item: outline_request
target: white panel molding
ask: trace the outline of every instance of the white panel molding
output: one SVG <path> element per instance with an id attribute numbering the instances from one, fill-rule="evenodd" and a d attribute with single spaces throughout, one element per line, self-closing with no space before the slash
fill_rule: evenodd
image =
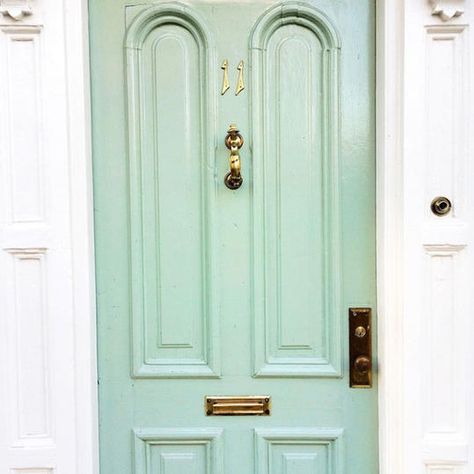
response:
<path id="1" fill-rule="evenodd" d="M 468 339 L 474 328 L 470 314 L 473 301 L 471 283 L 474 279 L 472 254 L 474 213 L 472 192 L 473 170 L 469 159 L 472 152 L 470 127 L 474 110 L 471 91 L 472 65 L 469 58 L 473 42 L 468 30 L 473 18 L 472 6 L 463 1 L 437 1 L 385 0 L 379 10 L 378 97 L 378 258 L 380 378 L 380 436 L 381 470 L 384 474 L 466 474 L 474 471 L 472 452 L 474 447 L 472 394 L 474 385 L 468 377 L 474 354 Z M 434 216 L 430 210 L 431 200 L 438 195 L 447 196 L 453 203 L 453 211 L 445 217 Z"/>
<path id="2" fill-rule="evenodd" d="M 10 256 L 5 266 L 10 276 L 9 283 L 10 287 L 6 294 L 6 325 L 5 342 L 9 364 L 7 385 L 9 392 L 8 396 L 9 438 L 12 447 L 49 447 L 54 446 L 51 415 L 50 378 L 50 359 L 48 343 L 48 325 L 46 249 L 42 248 L 4 249 Z"/>
<path id="3" fill-rule="evenodd" d="M 97 472 L 97 438 L 94 298 L 91 185 L 89 127 L 87 16 L 86 4 L 72 0 L 0 0 L 0 140 L 0 309 L 0 419 L 4 420 L 0 425 L 0 472 L 18 474 L 88 473 Z"/>

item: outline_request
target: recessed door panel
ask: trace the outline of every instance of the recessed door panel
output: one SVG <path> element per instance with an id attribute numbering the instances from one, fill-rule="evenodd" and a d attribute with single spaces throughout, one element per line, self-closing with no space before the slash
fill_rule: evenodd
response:
<path id="1" fill-rule="evenodd" d="M 301 429 L 288 429 L 256 430 L 256 449 L 259 461 L 256 474 L 335 474 L 343 472 L 343 460 L 341 451 L 343 432 L 339 430 L 321 430 L 299 428 Z"/>
<path id="2" fill-rule="evenodd" d="M 254 253 L 255 333 L 256 337 L 255 370 L 258 376 L 336 376 L 340 375 L 341 357 L 339 340 L 340 258 L 337 134 L 338 117 L 337 100 L 339 93 L 338 73 L 339 69 L 338 40 L 322 16 L 308 8 L 306 24 L 302 26 L 298 8 L 285 10 L 285 23 L 271 14 L 261 19 L 252 39 L 253 78 L 255 91 L 254 104 L 261 106 L 254 109 L 256 159 L 253 167 L 255 183 L 254 201 Z"/>
<path id="3" fill-rule="evenodd" d="M 216 359 L 211 356 L 213 339 L 211 332 L 215 310 L 212 299 L 212 251 L 211 242 L 213 206 L 209 176 L 207 136 L 209 132 L 206 121 L 211 105 L 205 100 L 209 79 L 205 72 L 209 54 L 204 40 L 187 17 L 148 14 L 137 18 L 130 28 L 127 39 L 128 91 L 130 142 L 130 181 L 133 289 L 132 305 L 134 374 L 141 377 L 204 376 L 216 375 Z M 143 29 L 148 29 L 147 35 L 142 35 Z"/>
<path id="4" fill-rule="evenodd" d="M 190 429 L 143 429 L 134 431 L 134 442 L 133 446 L 135 457 L 134 473 L 139 474 L 220 474 L 222 469 L 221 430 L 217 429 L 196 430 Z"/>

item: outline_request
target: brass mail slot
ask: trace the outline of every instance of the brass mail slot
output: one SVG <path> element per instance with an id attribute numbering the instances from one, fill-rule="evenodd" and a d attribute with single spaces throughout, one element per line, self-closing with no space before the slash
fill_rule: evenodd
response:
<path id="1" fill-rule="evenodd" d="M 205 408 L 207 416 L 266 416 L 270 415 L 270 409 L 271 397 L 266 395 L 264 396 L 207 396 L 205 400 Z"/>

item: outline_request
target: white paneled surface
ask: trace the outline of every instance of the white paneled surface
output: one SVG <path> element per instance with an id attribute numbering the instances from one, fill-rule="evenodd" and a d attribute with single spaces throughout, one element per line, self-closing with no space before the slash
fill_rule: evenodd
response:
<path id="1" fill-rule="evenodd" d="M 9 413 L 12 417 L 8 426 L 12 429 L 11 446 L 32 446 L 53 445 L 51 417 L 50 376 L 50 358 L 48 352 L 48 331 L 47 278 L 47 270 L 45 249 L 8 249 L 9 257 L 6 267 L 9 274 L 10 287 L 6 299 L 7 304 L 8 324 L 5 343 L 8 349 L 8 359 L 11 363 L 10 370 L 11 377 L 7 385 L 10 390 L 10 399 L 13 406 Z"/>
<path id="2" fill-rule="evenodd" d="M 396 1 L 385 0 L 379 19 L 385 25 L 378 40 L 385 45 L 379 53 L 379 82 L 383 78 L 383 85 L 379 91 L 379 197 L 379 275 L 381 375 L 381 471 L 387 474 L 469 474 L 473 472 L 474 426 L 472 367 L 474 360 L 474 347 L 470 341 L 474 332 L 472 313 L 473 301 L 474 262 L 472 257 L 474 214 L 472 151 L 472 128 L 474 113 L 472 94 L 472 54 L 474 43 L 469 29 L 474 19 L 473 4 L 464 0 Z M 452 212 L 442 217 L 434 216 L 429 207 L 436 196 L 447 196 L 453 204 Z"/>
<path id="3" fill-rule="evenodd" d="M 88 152 L 87 85 L 87 60 L 84 46 L 86 18 L 79 1 L 0 0 L 0 9 L 0 355 L 0 473 L 25 474 L 82 473 L 93 472 L 95 464 L 94 330 L 89 156 Z M 74 25 L 67 24 L 69 14 L 74 17 Z"/>

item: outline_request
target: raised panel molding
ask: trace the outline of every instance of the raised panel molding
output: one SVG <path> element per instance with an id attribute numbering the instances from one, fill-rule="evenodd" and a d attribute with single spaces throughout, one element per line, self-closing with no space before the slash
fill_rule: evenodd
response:
<path id="1" fill-rule="evenodd" d="M 46 249 L 6 249 L 11 257 L 12 297 L 9 306 L 10 321 L 7 342 L 9 349 L 9 359 L 13 365 L 11 385 L 12 395 L 11 399 L 17 406 L 11 407 L 11 411 L 18 413 L 17 422 L 13 424 L 12 445 L 51 444 L 50 404 L 48 398 L 48 362 L 47 343 L 45 339 L 46 329 L 46 287 L 44 261 Z"/>
<path id="2" fill-rule="evenodd" d="M 51 468 L 17 468 L 11 470 L 12 474 L 52 474 L 55 470 Z"/>
<path id="3" fill-rule="evenodd" d="M 467 422 L 469 410 L 468 406 L 466 381 L 467 365 L 466 356 L 468 349 L 469 320 L 465 311 L 465 296 L 458 293 L 467 270 L 466 261 L 466 245 L 436 244 L 425 244 L 426 260 L 426 271 L 425 312 L 423 322 L 424 329 L 421 344 L 423 354 L 421 371 L 424 375 L 422 379 L 423 415 L 423 458 L 429 472 L 465 472 L 462 466 L 468 462 Z M 455 463 L 450 468 L 448 463 Z"/>
<path id="4" fill-rule="evenodd" d="M 343 429 L 288 428 L 273 428 L 271 429 L 255 429 L 255 446 L 256 474 L 338 474 L 344 472 L 342 447 L 343 441 Z"/>
<path id="5" fill-rule="evenodd" d="M 50 391 L 49 348 L 47 337 L 47 285 L 46 248 L 5 249 L 11 258 L 8 267 L 11 280 L 7 305 L 7 336 L 5 340 L 10 368 L 8 388 L 10 392 L 9 401 L 9 414 L 18 414 L 9 421 L 11 447 L 53 446 Z"/>
<path id="6" fill-rule="evenodd" d="M 136 16 L 128 27 L 126 42 L 128 73 L 129 131 L 132 273 L 133 375 L 137 377 L 219 377 L 218 325 L 216 295 L 214 288 L 215 245 L 214 206 L 215 183 L 214 176 L 213 122 L 214 96 L 212 86 L 214 74 L 210 69 L 213 56 L 212 41 L 204 21 L 190 7 L 177 3 L 153 5 Z M 161 61 L 167 68 L 159 67 Z M 190 114 L 191 120 L 184 119 Z"/>
<path id="7" fill-rule="evenodd" d="M 178 473 L 197 474 L 220 474 L 224 472 L 222 443 L 222 430 L 211 428 L 180 428 L 158 429 L 149 428 L 145 429 L 134 429 L 135 474 L 174 474 Z"/>
<path id="8" fill-rule="evenodd" d="M 12 473 L 17 474 L 50 474 L 55 471 L 51 468 L 14 468 L 16 469 L 12 469 Z"/>
<path id="9" fill-rule="evenodd" d="M 5 161 L 4 165 L 6 190 L 7 219 L 11 224 L 39 222 L 44 221 L 44 188 L 43 181 L 44 165 L 43 154 L 42 91 L 41 66 L 42 62 L 40 26 L 17 25 L 0 27 L 2 33 L 1 44 L 1 60 L 5 73 L 0 80 L 2 85 L 1 97 L 4 113 L 3 124 L 1 132 Z"/>
<path id="10" fill-rule="evenodd" d="M 424 386 L 425 412 L 425 436 L 442 433 L 446 436 L 460 436 L 464 433 L 465 403 L 463 389 L 463 374 L 458 372 L 463 365 L 462 358 L 465 348 L 463 336 L 468 329 L 462 306 L 456 294 L 456 289 L 461 282 L 463 266 L 461 261 L 464 245 L 424 245 L 427 256 L 426 284 L 427 288 L 425 299 L 427 304 L 424 323 L 426 343 L 425 350 L 425 364 L 423 372 L 426 376 Z"/>
<path id="11" fill-rule="evenodd" d="M 465 0 L 429 0 L 432 5 L 432 15 L 436 15 L 440 17 L 443 21 L 449 21 L 464 14 L 464 8 Z"/>
<path id="12" fill-rule="evenodd" d="M 253 153 L 260 158 L 252 163 L 253 185 L 252 200 L 253 222 L 253 307 L 255 327 L 254 350 L 254 372 L 256 377 L 312 377 L 341 375 L 340 246 L 338 175 L 338 105 L 339 39 L 328 18 L 316 9 L 298 2 L 286 2 L 267 11 L 257 22 L 250 41 L 252 68 L 252 102 Z M 292 180 L 292 176 L 307 176 L 306 182 Z M 268 137 L 280 137 L 273 143 Z"/>
<path id="13" fill-rule="evenodd" d="M 453 212 L 443 222 L 458 218 L 466 218 L 466 179 L 469 131 L 466 100 L 469 95 L 469 84 L 466 78 L 468 63 L 465 25 L 437 25 L 426 27 L 426 86 L 425 90 L 426 150 L 426 183 L 425 188 L 426 198 L 426 212 L 435 224 L 440 224 L 439 219 L 433 216 L 429 209 L 430 202 L 436 195 L 448 196 L 454 204 Z M 440 229 L 446 225 L 437 225 Z"/>
<path id="14" fill-rule="evenodd" d="M 446 463 L 440 464 L 426 464 L 426 474 L 462 474 L 465 472 L 462 466 Z"/>

